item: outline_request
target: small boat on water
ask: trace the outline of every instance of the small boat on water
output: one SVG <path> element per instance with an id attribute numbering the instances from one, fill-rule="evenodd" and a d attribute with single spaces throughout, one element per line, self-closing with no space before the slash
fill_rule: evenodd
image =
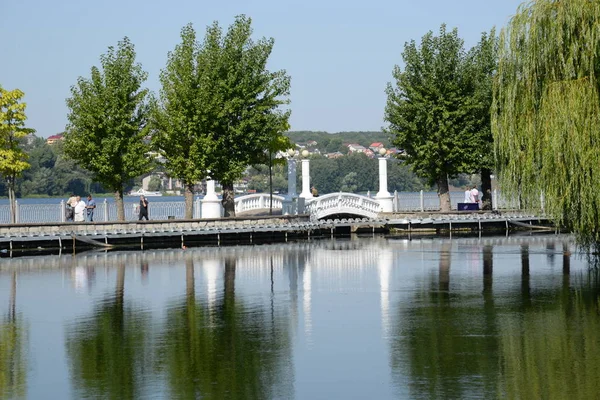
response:
<path id="1" fill-rule="evenodd" d="M 128 195 L 129 196 L 140 196 L 151 197 L 162 196 L 162 193 L 160 192 L 147 191 L 142 188 L 138 189 L 140 190 L 130 192 Z"/>

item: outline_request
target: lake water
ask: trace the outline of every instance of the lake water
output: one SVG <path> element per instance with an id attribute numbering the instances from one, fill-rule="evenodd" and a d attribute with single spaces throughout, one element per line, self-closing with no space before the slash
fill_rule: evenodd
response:
<path id="1" fill-rule="evenodd" d="M 600 393 L 600 314 L 598 274 L 590 271 L 584 258 L 576 254 L 570 236 L 543 236 L 436 239 L 408 239 L 391 237 L 354 238 L 259 246 L 84 254 L 0 260 L 0 398 L 61 399 L 99 398 L 262 399 L 474 399 L 484 398 L 557 399 L 593 399 Z"/>

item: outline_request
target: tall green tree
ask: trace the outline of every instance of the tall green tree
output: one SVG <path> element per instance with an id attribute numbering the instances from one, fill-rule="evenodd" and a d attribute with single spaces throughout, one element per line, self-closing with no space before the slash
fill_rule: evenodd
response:
<path id="1" fill-rule="evenodd" d="M 469 103 L 473 134 L 476 142 L 471 153 L 472 157 L 471 161 L 472 165 L 471 171 L 462 171 L 468 173 L 480 172 L 481 177 L 481 185 L 483 209 L 492 209 L 492 194 L 491 177 L 495 164 L 493 145 L 493 138 L 491 130 L 491 110 L 493 95 L 493 80 L 497 72 L 498 60 L 498 38 L 494 28 L 488 33 L 483 33 L 478 44 L 469 51 L 468 58 L 471 70 L 470 74 L 473 84 L 473 92 Z"/>
<path id="2" fill-rule="evenodd" d="M 21 101 L 24 93 L 18 89 L 10 91 L 3 89 L 0 85 L 0 172 L 4 177 L 7 183 L 10 206 L 10 222 L 15 224 L 16 218 L 16 207 L 15 188 L 16 178 L 26 169 L 30 167 L 27 161 L 27 156 L 21 147 L 19 139 L 24 137 L 28 134 L 35 131 L 25 127 L 25 123 L 26 117 L 25 112 L 26 104 Z"/>
<path id="3" fill-rule="evenodd" d="M 583 243 L 597 246 L 600 240 L 600 91 L 600 7 L 597 1 L 579 0 L 564 1 L 550 0 L 536 0 L 521 5 L 500 36 L 498 76 L 495 81 L 492 126 L 498 160 L 500 180 L 503 190 L 519 193 L 522 203 L 528 207 L 540 207 L 540 193 L 545 197 L 545 211 L 556 219 L 557 223 L 565 225 L 576 232 Z"/>
<path id="4" fill-rule="evenodd" d="M 196 33 L 190 23 L 181 30 L 181 41 L 168 56 L 167 64 L 160 76 L 161 85 L 159 101 L 153 103 L 152 111 L 153 133 L 152 137 L 153 145 L 166 159 L 164 166 L 169 175 L 181 180 L 185 188 L 185 218 L 193 218 L 193 186 L 207 176 L 208 151 L 211 147 L 210 126 L 212 122 L 209 109 L 215 105 L 206 101 L 209 97 L 207 78 L 209 64 L 201 51 L 201 47 L 196 38 Z"/>
<path id="5" fill-rule="evenodd" d="M 406 43 L 402 55 L 405 66 L 403 70 L 397 65 L 392 72 L 396 84 L 389 83 L 386 90 L 388 98 L 384 117 L 389 124 L 387 131 L 392 136 L 394 145 L 405 150 L 408 156 L 405 161 L 413 166 L 414 171 L 437 185 L 441 211 L 450 211 L 450 200 L 448 182 L 448 177 L 472 169 L 472 154 L 478 147 L 478 140 L 472 118 L 473 112 L 472 98 L 474 90 L 471 61 L 465 52 L 462 39 L 459 38 L 457 29 L 448 32 L 443 24 L 437 37 L 430 31 L 422 38 L 420 47 L 413 41 Z"/>
<path id="6" fill-rule="evenodd" d="M 204 150 L 208 151 L 210 176 L 221 182 L 223 189 L 223 204 L 226 216 L 235 214 L 233 200 L 233 182 L 240 178 L 248 165 L 262 162 L 259 158 L 277 142 L 276 138 L 283 135 L 288 126 L 290 111 L 281 107 L 289 103 L 290 79 L 285 70 L 271 72 L 267 68 L 267 63 L 274 44 L 274 39 L 263 38 L 256 41 L 252 40 L 251 19 L 242 15 L 237 17 L 224 35 L 220 26 L 216 22 L 208 28 L 201 52 L 201 57 L 207 64 L 206 73 L 203 77 L 203 84 L 206 94 L 203 107 L 207 109 L 207 134 L 211 140 L 210 145 Z"/>
<path id="7" fill-rule="evenodd" d="M 148 75 L 135 60 L 136 53 L 133 44 L 126 36 L 116 47 L 109 47 L 108 52 L 100 57 L 101 67 L 92 67 L 90 79 L 81 77 L 71 89 L 71 97 L 66 100 L 69 112 L 64 144 L 65 154 L 93 173 L 95 179 L 115 193 L 118 220 L 124 221 L 123 195 L 124 187 L 129 180 L 150 171 L 151 163 L 146 154 L 150 148 L 144 139 L 149 133 L 148 120 L 149 106 L 147 100 L 148 90 L 141 87 Z"/>

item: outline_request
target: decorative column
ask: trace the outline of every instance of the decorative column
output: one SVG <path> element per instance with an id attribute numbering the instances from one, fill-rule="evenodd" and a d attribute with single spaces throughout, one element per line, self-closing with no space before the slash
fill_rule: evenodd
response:
<path id="1" fill-rule="evenodd" d="M 386 152 L 387 152 L 385 148 L 380 148 L 379 151 L 380 156 L 379 161 L 379 191 L 375 197 L 378 201 L 381 207 L 381 212 L 393 212 L 393 196 L 391 196 L 387 189 L 387 161 L 385 157 Z"/>
<path id="2" fill-rule="evenodd" d="M 201 219 L 217 219 L 221 218 L 221 201 L 216 194 L 215 189 L 215 181 L 208 177 L 207 176 L 206 184 L 207 188 L 207 192 L 205 196 L 202 200 L 202 208 Z"/>
<path id="3" fill-rule="evenodd" d="M 296 182 L 296 161 L 294 157 L 295 153 L 294 149 L 289 149 L 288 152 L 289 157 L 287 158 L 288 174 L 287 178 L 288 180 L 288 200 L 291 200 L 297 196 L 296 189 L 297 191 Z"/>
<path id="4" fill-rule="evenodd" d="M 310 188 L 310 174 L 309 167 L 310 160 L 307 158 L 309 154 L 307 150 L 303 150 L 302 153 L 303 158 L 302 161 L 302 193 L 298 196 L 305 199 L 309 199 L 313 198 Z"/>

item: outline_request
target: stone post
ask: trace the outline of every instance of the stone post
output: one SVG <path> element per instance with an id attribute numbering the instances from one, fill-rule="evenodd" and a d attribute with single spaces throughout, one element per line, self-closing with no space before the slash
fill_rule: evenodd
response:
<path id="1" fill-rule="evenodd" d="M 201 201 L 199 197 L 197 197 L 195 201 L 193 212 L 193 218 L 196 219 L 200 219 L 201 217 Z"/>
<path id="2" fill-rule="evenodd" d="M 306 159 L 302 159 L 302 193 L 298 196 L 305 199 L 309 199 L 313 198 L 310 188 L 310 169 L 309 171 L 310 165 L 309 166 L 310 160 L 305 158 Z"/>
<path id="3" fill-rule="evenodd" d="M 66 201 L 62 200 L 60 202 L 60 222 L 64 223 L 65 221 L 66 223 L 66 217 L 65 212 L 66 214 L 65 207 L 65 202 Z"/>
<path id="4" fill-rule="evenodd" d="M 202 207 L 201 218 L 206 219 L 216 219 L 221 218 L 221 201 L 216 194 L 215 189 L 215 181 L 209 178 L 207 178 L 206 186 L 207 190 L 206 194 L 202 201 Z"/>
<path id="5" fill-rule="evenodd" d="M 106 222 L 110 221 L 109 220 L 109 218 L 108 203 L 106 197 L 103 202 L 104 220 Z"/>
<path id="6" fill-rule="evenodd" d="M 381 207 L 381 212 L 393 212 L 393 198 L 390 194 L 387 189 L 387 161 L 385 157 L 386 151 L 384 148 L 380 148 L 380 153 L 381 157 L 379 159 L 379 191 L 375 197 L 378 201 Z"/>
<path id="7" fill-rule="evenodd" d="M 296 172 L 297 166 L 296 161 L 293 157 L 287 158 L 288 170 L 288 196 L 287 196 L 289 200 L 294 200 L 292 199 L 298 196 L 296 192 L 297 188 L 296 181 Z"/>

